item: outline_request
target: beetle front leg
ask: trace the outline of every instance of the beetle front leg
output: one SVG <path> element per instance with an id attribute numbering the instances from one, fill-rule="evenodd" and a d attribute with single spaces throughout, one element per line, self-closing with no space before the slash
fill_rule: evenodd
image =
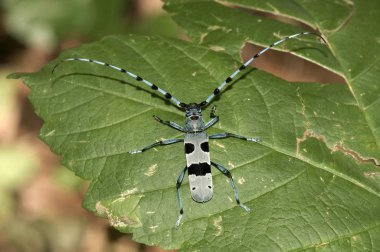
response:
<path id="1" fill-rule="evenodd" d="M 164 145 L 168 145 L 184 141 L 184 139 L 166 139 L 168 140 L 164 140 L 156 142 L 143 148 L 139 150 L 135 150 L 129 151 L 130 154 L 134 154 L 141 153 L 145 151 L 155 147 L 158 146 Z"/>

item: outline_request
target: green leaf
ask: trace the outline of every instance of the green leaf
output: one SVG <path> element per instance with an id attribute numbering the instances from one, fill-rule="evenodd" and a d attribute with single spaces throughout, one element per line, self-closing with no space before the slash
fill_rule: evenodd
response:
<path id="1" fill-rule="evenodd" d="M 377 27 L 379 2 L 373 1 L 338 1 L 319 4 L 315 1 L 262 1 L 230 0 L 219 2 L 208 0 L 197 2 L 186 0 L 177 1 L 165 0 L 165 7 L 173 16 L 174 20 L 184 28 L 192 39 L 213 48 L 224 48 L 226 52 L 238 59 L 239 51 L 236 47 L 245 42 L 251 42 L 265 47 L 277 40 L 279 36 L 289 35 L 300 31 L 300 28 L 262 17 L 252 15 L 247 11 L 262 11 L 288 18 L 292 20 L 300 21 L 321 33 L 327 39 L 330 52 L 326 55 L 320 52 L 320 47 L 314 44 L 306 44 L 318 50 L 297 50 L 290 52 L 296 55 L 309 60 L 343 76 L 356 102 L 362 111 L 366 122 L 371 131 L 376 143 L 368 157 L 379 157 L 380 135 L 380 115 L 376 110 L 380 100 L 379 86 L 374 84 L 372 80 L 377 76 L 379 69 L 379 47 L 380 39 Z M 285 51 L 305 46 L 305 41 L 297 43 L 289 43 L 277 49 Z M 243 8 L 246 10 L 232 8 L 230 5 Z M 292 47 L 293 44 L 298 47 Z"/>
<path id="2" fill-rule="evenodd" d="M 31 89 L 30 99 L 45 123 L 40 136 L 54 151 L 62 156 L 62 163 L 83 178 L 92 180 L 84 203 L 85 207 L 109 219 L 111 224 L 123 232 L 132 232 L 136 241 L 168 248 L 180 248 L 186 251 L 228 251 L 351 250 L 380 249 L 380 215 L 379 140 L 378 127 L 380 116 L 365 107 L 379 100 L 376 83 L 379 73 L 377 48 L 369 46 L 375 45 L 378 31 L 374 29 L 368 32 L 379 10 L 374 2 L 366 1 L 342 9 L 342 13 L 322 27 L 340 27 L 336 32 L 327 34 L 328 45 L 320 45 L 314 37 L 304 37 L 279 47 L 341 74 L 347 81 L 347 85 L 328 84 L 290 83 L 258 70 L 249 70 L 218 98 L 211 103 L 217 106 L 221 121 L 207 133 L 230 132 L 249 137 L 261 136 L 262 140 L 259 144 L 245 142 L 238 139 L 212 140 L 210 146 L 212 159 L 230 169 L 237 184 L 241 201 L 254 210 L 248 214 L 234 203 L 232 190 L 226 177 L 214 170 L 214 198 L 205 204 L 197 204 L 191 200 L 186 178 L 181 188 L 184 207 L 183 223 L 177 231 L 174 226 L 178 213 L 175 182 L 185 163 L 182 144 L 159 147 L 139 155 L 129 155 L 128 151 L 142 147 L 162 138 L 180 137 L 179 133 L 154 121 L 152 115 L 180 123 L 184 121 L 183 113 L 137 81 L 110 69 L 84 62 L 66 62 L 50 73 L 57 60 L 49 64 L 38 73 L 12 75 L 22 78 Z M 174 20 L 182 26 L 188 21 L 187 31 L 193 40 L 198 35 L 206 40 L 207 27 L 215 26 L 208 17 L 214 17 L 222 28 L 212 31 L 211 44 L 202 41 L 202 45 L 167 38 L 130 36 L 114 36 L 63 53 L 59 58 L 76 57 L 92 58 L 123 67 L 163 88 L 185 103 L 202 101 L 231 73 L 242 63 L 238 58 L 239 50 L 245 40 L 267 45 L 277 40 L 274 34 L 289 35 L 300 29 L 292 26 L 252 15 L 214 2 L 202 1 L 167 1 L 166 9 L 177 13 Z M 316 7 L 306 5 L 308 15 L 300 14 L 299 20 L 313 17 Z M 234 43 L 234 47 L 216 52 L 209 49 L 211 45 L 222 47 Z M 351 20 L 343 26 L 338 25 L 348 16 Z M 254 37 L 247 37 L 249 29 L 256 31 Z M 210 106 L 203 113 L 209 114 Z M 319 27 L 318 18 L 314 26 Z"/>

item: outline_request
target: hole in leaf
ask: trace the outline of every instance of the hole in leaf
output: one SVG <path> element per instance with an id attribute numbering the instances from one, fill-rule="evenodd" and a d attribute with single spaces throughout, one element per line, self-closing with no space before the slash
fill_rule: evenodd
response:
<path id="1" fill-rule="evenodd" d="M 236 5 L 231 3 L 220 1 L 216 1 L 220 4 L 233 9 L 237 9 L 238 10 L 252 15 L 275 20 L 285 23 L 300 27 L 306 30 L 310 31 L 314 31 L 314 29 L 308 25 L 302 22 L 286 16 L 281 15 L 281 13 L 274 14 L 266 11 L 263 11 L 247 7 L 241 6 Z"/>
<path id="2" fill-rule="evenodd" d="M 285 80 L 295 82 L 307 82 L 330 83 L 335 83 L 346 84 L 345 80 L 341 76 L 313 63 L 286 52 L 281 52 L 273 50 L 269 50 L 264 55 L 253 62 L 250 66 L 251 66 L 270 73 Z M 259 46 L 246 43 L 241 52 L 242 57 L 245 61 L 264 48 Z"/>
<path id="3" fill-rule="evenodd" d="M 330 83 L 337 83 L 346 84 L 346 83 L 343 77 L 313 63 L 288 53 L 271 50 L 268 51 L 261 57 L 253 62 L 252 66 L 270 73 L 285 80 L 295 82 L 307 82 Z M 298 27 L 304 31 L 315 31 L 315 27 L 313 27 L 308 24 L 290 17 L 288 17 L 279 13 L 274 14 L 267 11 L 263 11 L 248 7 L 219 0 L 218 3 L 229 8 L 238 10 L 247 13 L 256 17 L 262 17 L 266 19 L 271 19 L 275 20 Z M 264 48 L 264 47 L 257 46 L 250 44 L 245 44 L 241 53 L 242 57 L 245 61 Z M 351 5 L 347 3 L 347 18 L 350 17 L 350 13 L 349 9 L 353 10 Z"/>

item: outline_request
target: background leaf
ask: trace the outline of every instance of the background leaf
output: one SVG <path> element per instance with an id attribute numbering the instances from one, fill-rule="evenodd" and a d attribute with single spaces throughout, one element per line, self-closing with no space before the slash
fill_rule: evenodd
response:
<path id="1" fill-rule="evenodd" d="M 377 250 L 380 246 L 380 197 L 378 162 L 379 158 L 379 116 L 374 112 L 380 95 L 374 78 L 378 76 L 378 55 L 376 29 L 366 30 L 374 27 L 379 7 L 377 3 L 368 1 L 343 5 L 333 21 L 320 25 L 323 19 L 313 5 L 299 5 L 309 11 L 296 19 L 318 27 L 328 40 L 328 46 L 319 45 L 315 37 L 305 37 L 282 46 L 280 50 L 287 50 L 342 75 L 348 85 L 289 83 L 259 70 L 249 70 L 215 101 L 221 120 L 209 133 L 226 131 L 252 137 L 260 136 L 263 140 L 259 145 L 232 139 L 211 141 L 212 159 L 230 168 L 238 186 L 241 200 L 254 210 L 249 215 L 233 203 L 233 192 L 223 174 L 214 172 L 215 194 L 213 200 L 205 204 L 197 204 L 191 200 L 186 179 L 181 189 L 185 214 L 180 230 L 173 229 L 178 212 L 175 194 L 175 182 L 180 171 L 185 165 L 182 146 L 174 145 L 149 151 L 141 155 L 129 155 L 127 151 L 145 146 L 158 139 L 180 136 L 176 131 L 156 123 L 151 117 L 155 114 L 165 119 L 181 122 L 184 114 L 136 82 L 104 67 L 78 62 L 63 63 L 52 76 L 53 62 L 36 74 L 17 74 L 12 77 L 21 77 L 32 90 L 30 97 L 38 114 L 46 121 L 40 135 L 55 152 L 63 156 L 62 163 L 84 178 L 92 180 L 84 205 L 91 210 L 110 219 L 110 223 L 123 232 L 133 232 L 135 240 L 148 244 L 158 244 L 163 247 L 205 251 L 229 250 L 233 251 L 328 250 Z M 244 41 L 267 45 L 276 40 L 278 35 L 285 36 L 300 30 L 293 26 L 253 15 L 215 2 L 167 1 L 166 10 L 176 12 L 175 21 L 184 27 L 195 43 L 163 38 L 131 36 L 115 36 L 65 52 L 60 57 L 88 57 L 118 65 L 140 75 L 167 90 L 183 102 L 200 102 L 239 65 L 238 52 Z M 272 7 L 290 18 L 300 12 L 288 13 L 286 8 L 273 2 Z M 220 23 L 218 28 L 205 35 L 209 27 L 216 27 L 211 18 Z M 330 13 L 338 8 L 329 6 Z M 253 4 L 248 8 L 261 9 Z M 248 36 L 251 29 L 254 37 Z M 213 51 L 216 47 L 225 49 Z"/>
<path id="2" fill-rule="evenodd" d="M 113 0 L 106 2 L 97 0 L 91 1 L 68 0 L 64 2 L 60 2 L 45 0 L 28 1 L 22 0 L 3 0 L 0 4 L 6 11 L 6 20 L 5 24 L 15 37 L 20 41 L 30 45 L 42 47 L 54 48 L 58 41 L 63 40 L 70 33 L 77 36 L 79 35 L 90 38 L 99 38 L 107 34 L 118 33 L 125 31 L 126 22 L 122 18 L 122 10 L 127 8 L 127 4 L 119 0 Z M 98 18 L 102 15 L 102 19 Z"/>

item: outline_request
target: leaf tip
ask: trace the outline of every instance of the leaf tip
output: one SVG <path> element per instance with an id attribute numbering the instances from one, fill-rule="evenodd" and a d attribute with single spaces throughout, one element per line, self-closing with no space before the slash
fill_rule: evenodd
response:
<path id="1" fill-rule="evenodd" d="M 23 77 L 24 75 L 24 73 L 20 73 L 16 72 L 17 73 L 12 73 L 6 76 L 8 77 L 5 78 L 10 79 L 18 79 Z"/>

